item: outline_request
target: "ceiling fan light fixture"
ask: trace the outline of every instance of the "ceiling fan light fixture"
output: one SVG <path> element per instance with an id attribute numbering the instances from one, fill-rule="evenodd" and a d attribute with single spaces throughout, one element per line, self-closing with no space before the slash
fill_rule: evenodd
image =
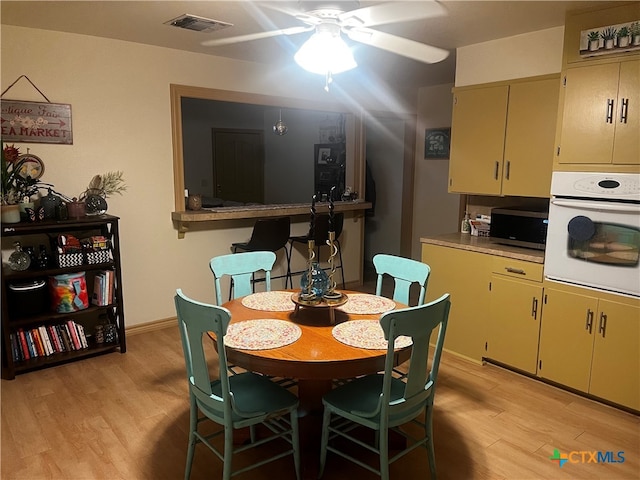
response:
<path id="1" fill-rule="evenodd" d="M 348 46 L 341 37 L 340 32 L 340 28 L 337 24 L 329 23 L 322 23 L 316 27 L 316 31 L 302 46 L 294 56 L 295 61 L 304 69 L 312 73 L 324 75 L 331 74 L 337 74 L 358 67 Z"/>

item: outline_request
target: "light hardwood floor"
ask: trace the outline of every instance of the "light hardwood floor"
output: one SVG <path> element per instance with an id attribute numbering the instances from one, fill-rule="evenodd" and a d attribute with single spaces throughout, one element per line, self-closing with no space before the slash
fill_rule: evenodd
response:
<path id="1" fill-rule="evenodd" d="M 19 376 L 13 381 L 1 380 L 1 478 L 5 480 L 66 479 L 175 479 L 183 477 L 188 431 L 188 401 L 184 364 L 177 327 L 128 337 L 128 352 L 123 355 L 117 353 Z M 477 365 L 444 353 L 435 403 L 434 434 L 439 479 L 640 479 L 640 418 L 491 365 Z M 391 479 L 410 480 L 430 477 L 425 451 L 418 449 L 391 466 Z M 221 462 L 200 444 L 196 450 L 192 479 L 221 479 Z M 324 478 L 332 480 L 377 478 L 366 471 L 329 455 Z M 290 457 L 236 478 L 243 479 L 272 480 L 275 473 L 282 480 L 295 478 Z M 591 455 L 573 454 L 574 463 L 567 463 L 562 467 L 550 459 L 556 448 L 562 454 L 573 452 L 613 452 L 613 458 L 625 458 L 621 463 L 587 463 Z"/>

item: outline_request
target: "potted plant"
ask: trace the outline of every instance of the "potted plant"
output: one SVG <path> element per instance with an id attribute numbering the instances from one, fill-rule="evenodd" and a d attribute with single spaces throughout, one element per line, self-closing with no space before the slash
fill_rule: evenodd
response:
<path id="1" fill-rule="evenodd" d="M 634 22 L 630 24 L 630 28 L 631 41 L 632 45 L 636 46 L 640 45 L 640 22 Z"/>
<path id="2" fill-rule="evenodd" d="M 628 47 L 630 43 L 630 32 L 628 27 L 627 26 L 623 26 L 618 30 L 617 35 L 617 41 L 618 47 Z"/>
<path id="3" fill-rule="evenodd" d="M 613 26 L 609 26 L 602 31 L 600 35 L 604 41 L 604 49 L 611 49 L 614 47 L 617 30 Z"/>
<path id="4" fill-rule="evenodd" d="M 591 51 L 597 51 L 600 47 L 600 32 L 598 31 L 591 31 L 588 35 L 588 50 Z"/>
<path id="5" fill-rule="evenodd" d="M 121 195 L 127 188 L 122 171 L 112 171 L 99 175 L 95 175 L 89 183 L 86 190 L 81 193 L 76 201 L 86 207 L 86 213 L 91 214 L 100 214 L 106 212 L 107 208 L 106 198 L 116 194 Z"/>

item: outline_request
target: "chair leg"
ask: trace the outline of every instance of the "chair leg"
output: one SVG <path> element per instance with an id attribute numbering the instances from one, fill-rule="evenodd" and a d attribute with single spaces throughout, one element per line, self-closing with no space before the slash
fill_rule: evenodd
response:
<path id="1" fill-rule="evenodd" d="M 327 448 L 329 436 L 329 428 L 331 416 L 331 411 L 325 406 L 323 417 L 322 431 L 321 435 L 320 462 L 319 469 L 318 478 L 322 477 L 325 465 L 326 464 Z"/>
<path id="2" fill-rule="evenodd" d="M 380 472 L 381 480 L 389 480 L 389 446 L 388 442 L 389 430 L 388 428 L 382 428 L 379 432 L 379 443 L 380 465 Z"/>
<path id="3" fill-rule="evenodd" d="M 435 454 L 433 438 L 432 418 L 433 406 L 431 405 L 427 407 L 425 427 L 425 432 L 428 436 L 426 445 L 427 449 L 430 472 L 430 480 L 436 480 L 437 477 L 436 472 Z"/>
<path id="4" fill-rule="evenodd" d="M 291 250 L 287 248 L 287 244 L 284 245 L 285 254 L 287 262 L 287 268 L 285 280 L 285 290 L 289 287 L 286 285 L 290 285 L 290 288 L 293 288 L 293 284 L 292 279 L 290 262 L 291 260 Z"/>
<path id="5" fill-rule="evenodd" d="M 233 449 L 233 428 L 229 426 L 225 426 L 224 433 L 224 445 L 223 468 L 223 480 L 230 480 L 231 476 L 232 461 Z"/>
<path id="6" fill-rule="evenodd" d="M 297 410 L 293 410 L 290 415 L 291 430 L 292 444 L 296 477 L 297 480 L 301 480 L 301 467 L 300 458 L 299 437 L 299 433 L 298 414 Z"/>
<path id="7" fill-rule="evenodd" d="M 190 427 L 189 440 L 186 463 L 185 472 L 185 480 L 189 480 L 191 471 L 194 454 L 195 453 L 196 437 L 194 433 L 197 429 L 198 418 L 197 407 L 196 403 L 194 398 L 192 397 L 190 401 Z"/>

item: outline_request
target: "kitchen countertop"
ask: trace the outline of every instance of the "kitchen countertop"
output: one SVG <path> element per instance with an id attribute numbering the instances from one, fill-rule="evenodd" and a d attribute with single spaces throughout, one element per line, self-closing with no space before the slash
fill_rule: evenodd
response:
<path id="1" fill-rule="evenodd" d="M 443 246 L 482 253 L 510 258 L 536 263 L 544 264 L 544 251 L 507 245 L 497 243 L 492 239 L 488 237 L 478 237 L 460 233 L 451 233 L 429 237 L 424 237 L 420 239 L 421 243 Z"/>

